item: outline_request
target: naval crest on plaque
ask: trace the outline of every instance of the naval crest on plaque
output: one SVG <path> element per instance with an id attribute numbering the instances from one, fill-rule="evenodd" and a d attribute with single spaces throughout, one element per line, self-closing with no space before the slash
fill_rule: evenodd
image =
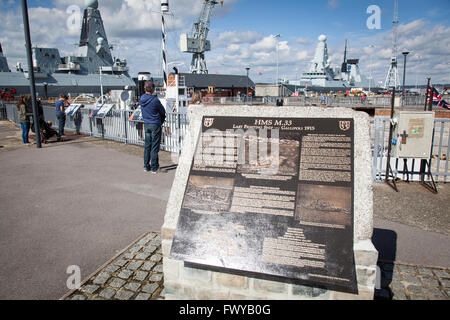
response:
<path id="1" fill-rule="evenodd" d="M 214 122 L 214 118 L 204 118 L 204 124 L 203 122 L 204 127 L 208 128 L 212 126 Z"/>
<path id="2" fill-rule="evenodd" d="M 351 125 L 351 121 L 339 121 L 339 128 L 343 131 L 348 131 L 350 129 Z"/>

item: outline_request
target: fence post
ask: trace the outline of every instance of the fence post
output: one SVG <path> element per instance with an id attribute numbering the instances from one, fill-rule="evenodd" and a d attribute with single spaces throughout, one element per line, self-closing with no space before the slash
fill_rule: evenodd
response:
<path id="1" fill-rule="evenodd" d="M 93 128 L 92 121 L 92 117 L 89 116 L 89 115 L 88 113 L 89 120 L 89 131 L 90 129 L 89 135 L 92 136 L 93 136 Z"/>
<path id="2" fill-rule="evenodd" d="M 177 114 L 178 135 L 178 155 L 181 156 L 181 149 L 182 141 L 181 143 L 182 138 L 181 129 L 181 114 L 179 111 Z"/>
<path id="3" fill-rule="evenodd" d="M 127 124 L 128 124 L 127 117 L 128 119 L 127 114 L 127 110 L 122 110 L 122 115 L 124 118 L 124 133 L 125 139 L 124 144 L 128 144 L 128 137 Z"/>

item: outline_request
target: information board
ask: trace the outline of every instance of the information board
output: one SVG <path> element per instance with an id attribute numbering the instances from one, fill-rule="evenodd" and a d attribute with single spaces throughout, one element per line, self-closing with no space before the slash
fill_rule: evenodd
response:
<path id="1" fill-rule="evenodd" d="M 203 117 L 202 130 L 196 148 L 169 257 L 182 260 L 190 266 L 316 286 L 357 294 L 353 249 L 354 129 L 352 119 L 316 118 L 286 118 L 216 117 Z"/>
<path id="2" fill-rule="evenodd" d="M 101 119 L 105 118 L 115 105 L 116 104 L 98 104 L 95 109 L 91 112 L 90 117 L 101 118 Z"/>
<path id="3" fill-rule="evenodd" d="M 81 104 L 72 104 L 67 108 L 65 109 L 66 115 L 69 116 L 74 116 L 79 109 L 84 105 Z"/>
<path id="4" fill-rule="evenodd" d="M 131 121 L 139 122 L 143 122 L 142 111 L 141 113 L 141 108 L 140 106 L 135 110 L 134 110 L 132 114 L 129 118 L 128 120 Z"/>

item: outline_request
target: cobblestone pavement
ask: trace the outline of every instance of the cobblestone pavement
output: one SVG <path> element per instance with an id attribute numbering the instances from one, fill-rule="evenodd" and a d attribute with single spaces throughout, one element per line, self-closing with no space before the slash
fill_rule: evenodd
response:
<path id="1" fill-rule="evenodd" d="M 70 291 L 60 299 L 67 300 L 149 300 L 164 299 L 163 294 L 164 285 L 162 264 L 161 241 L 159 233 L 155 232 L 149 232 L 132 244 L 126 249 L 108 262 L 85 280 L 79 289 Z M 380 281 L 381 289 L 375 290 L 375 300 L 450 300 L 450 269 L 425 266 L 419 266 L 388 262 L 379 262 L 378 264 L 381 275 Z"/>
<path id="2" fill-rule="evenodd" d="M 162 299 L 161 294 L 163 287 L 163 271 L 161 245 L 161 241 L 159 233 L 153 232 L 149 232 L 132 244 L 127 248 L 100 268 L 85 280 L 81 285 L 79 289 L 68 292 L 65 296 L 60 299 L 64 300 L 147 300 Z"/>
<path id="3" fill-rule="evenodd" d="M 379 262 L 378 265 L 381 272 L 381 289 L 375 291 L 375 300 L 385 300 L 389 299 L 396 300 L 450 300 L 450 269 L 439 268 L 435 267 L 419 266 L 388 262 Z"/>

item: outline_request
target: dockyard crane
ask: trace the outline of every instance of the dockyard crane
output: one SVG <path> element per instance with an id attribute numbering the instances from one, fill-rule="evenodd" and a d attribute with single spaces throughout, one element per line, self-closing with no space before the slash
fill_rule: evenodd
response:
<path id="1" fill-rule="evenodd" d="M 193 25 L 191 35 L 183 34 L 180 35 L 180 45 L 182 52 L 193 53 L 190 69 L 190 73 L 201 74 L 207 74 L 208 70 L 206 64 L 204 52 L 211 50 L 210 42 L 207 38 L 209 30 L 210 20 L 211 13 L 215 5 L 219 3 L 218 1 L 212 0 L 204 0 L 202 10 L 199 18 Z M 219 1 L 223 5 L 223 0 Z"/>
<path id="2" fill-rule="evenodd" d="M 392 53 L 390 67 L 385 81 L 384 88 L 388 89 L 391 87 L 398 88 L 400 83 L 399 78 L 397 65 L 398 47 L 398 26 L 399 22 L 398 17 L 398 0 L 394 0 L 394 16 L 392 30 Z"/>

